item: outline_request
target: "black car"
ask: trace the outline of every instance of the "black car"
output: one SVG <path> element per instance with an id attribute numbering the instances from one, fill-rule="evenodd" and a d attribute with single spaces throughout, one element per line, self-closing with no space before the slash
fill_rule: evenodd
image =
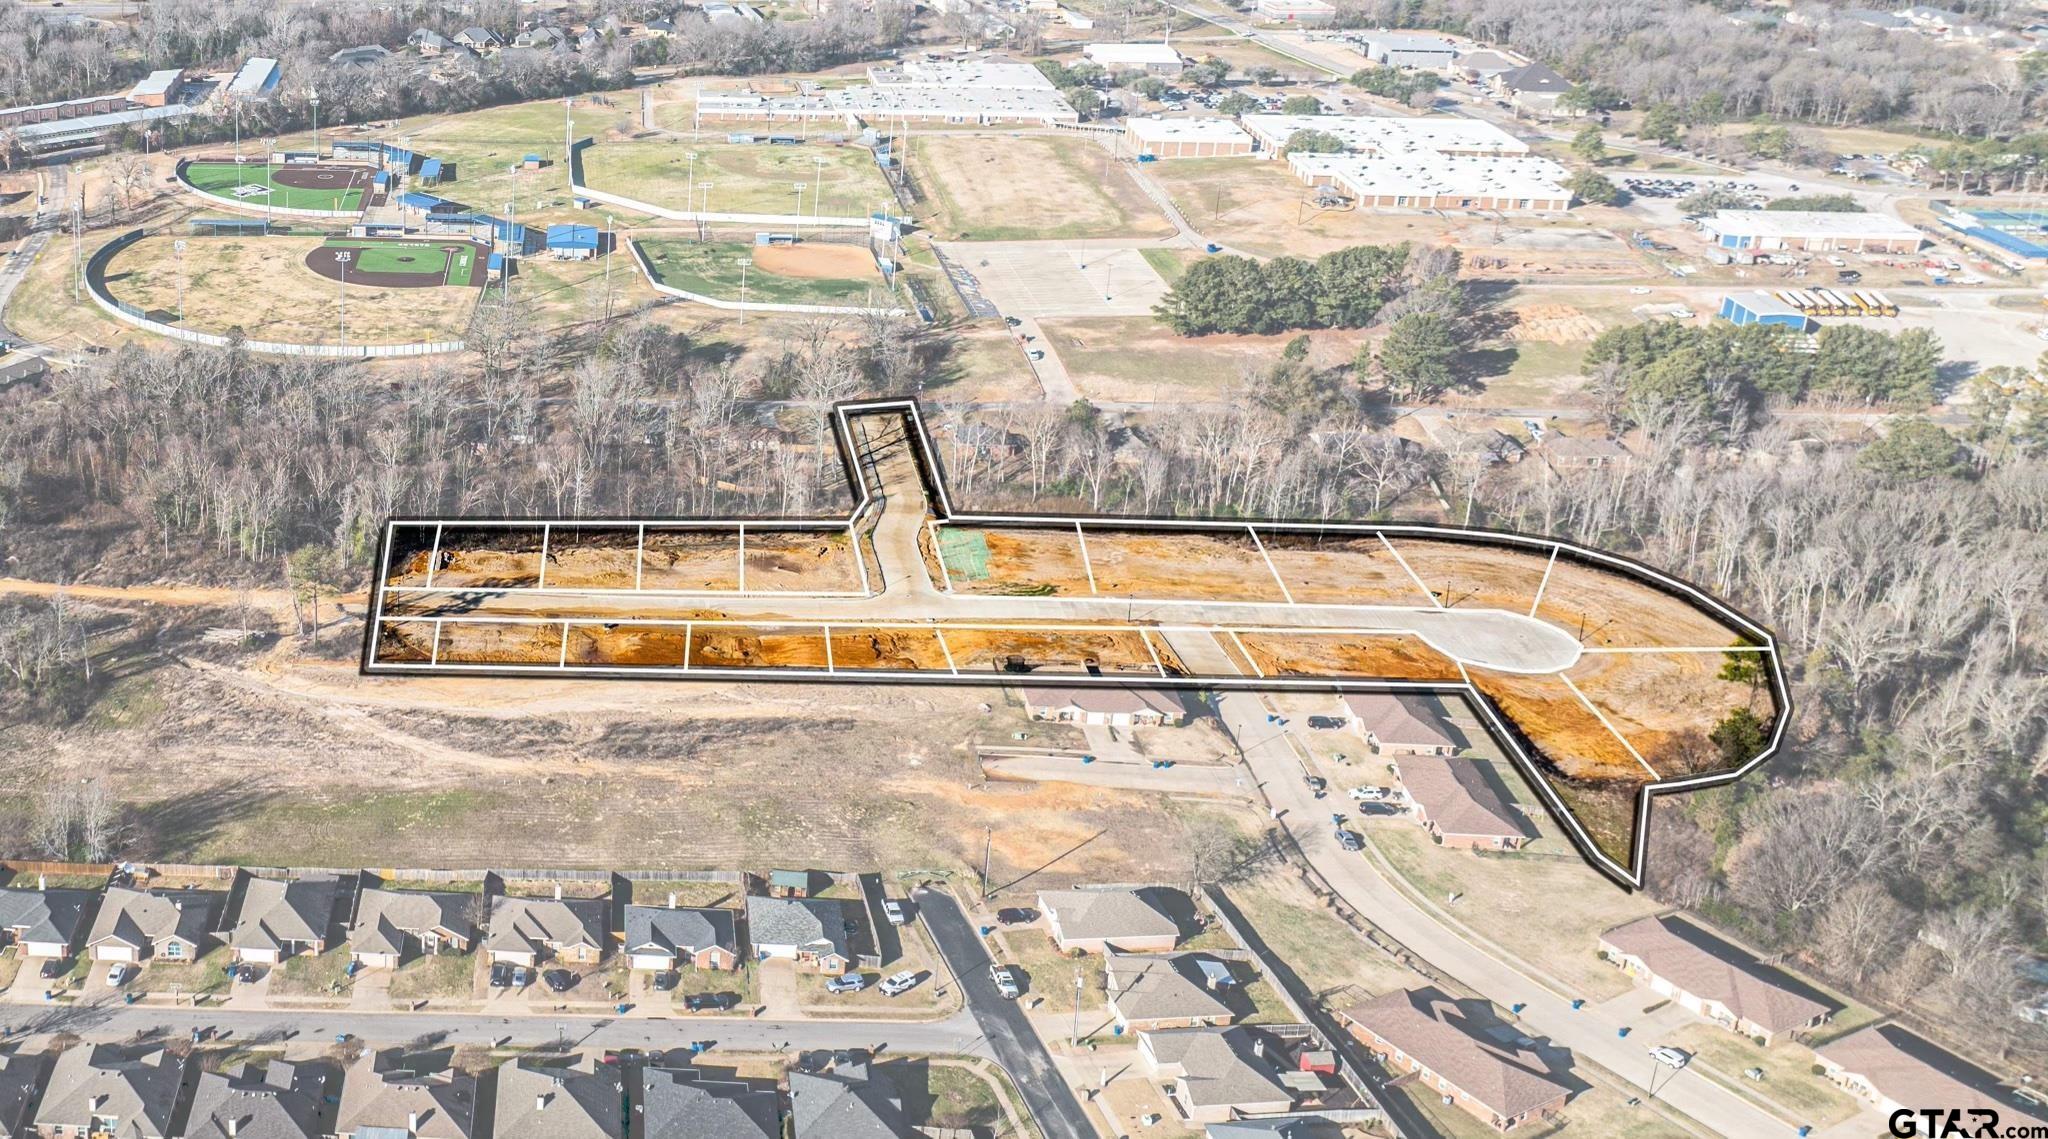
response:
<path id="1" fill-rule="evenodd" d="M 1007 926 L 1028 924 L 1038 919 L 1038 914 L 1034 909 L 1018 907 L 1000 909 L 997 913 L 996 918 L 999 925 Z"/>
<path id="2" fill-rule="evenodd" d="M 574 987 L 579 979 L 575 973 L 564 969 L 552 969 L 544 972 L 542 977 L 543 981 L 550 990 L 557 993 L 565 992 Z"/>
<path id="3" fill-rule="evenodd" d="M 244 983 L 254 983 L 262 975 L 255 965 L 244 963 L 232 968 L 232 972 L 235 980 Z"/>
<path id="4" fill-rule="evenodd" d="M 720 992 L 722 993 L 692 994 L 685 999 L 686 1010 L 694 1012 L 711 1011 L 722 1011 L 735 1007 L 738 1002 L 737 994 Z"/>
<path id="5" fill-rule="evenodd" d="M 1337 729 L 1345 726 L 1346 721 L 1338 717 L 1323 715 L 1312 715 L 1307 718 L 1307 724 L 1310 729 L 1324 730 Z"/>
<path id="6" fill-rule="evenodd" d="M 45 962 L 40 971 L 41 979 L 53 979 L 63 976 L 70 971 L 71 966 L 70 962 L 62 959 L 52 959 Z"/>
<path id="7" fill-rule="evenodd" d="M 654 990 L 663 992 L 672 991 L 677 988 L 679 981 L 679 974 L 671 970 L 655 974 L 652 980 L 652 986 Z"/>
<path id="8" fill-rule="evenodd" d="M 489 985 L 493 988 L 509 988 L 513 981 L 513 967 L 509 964 L 501 962 L 492 964 L 489 974 Z"/>

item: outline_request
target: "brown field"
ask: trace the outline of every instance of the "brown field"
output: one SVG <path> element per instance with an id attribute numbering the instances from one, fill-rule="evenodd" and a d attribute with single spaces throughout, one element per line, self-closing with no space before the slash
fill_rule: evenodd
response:
<path id="1" fill-rule="evenodd" d="M 957 572 L 949 573 L 955 592 L 990 595 L 1012 595 L 1020 593 L 1069 594 L 1089 595 L 1091 591 L 1076 532 L 1069 530 L 947 527 L 980 535 L 988 546 L 988 577 L 972 580 Z M 933 572 L 937 581 L 945 581 L 934 563 Z"/>
<path id="2" fill-rule="evenodd" d="M 688 659 L 689 666 L 695 668 L 811 668 L 823 670 L 827 664 L 823 630 L 790 630 L 756 629 L 739 626 L 697 626 L 693 627 Z"/>
<path id="3" fill-rule="evenodd" d="M 438 658 L 441 663 L 468 663 L 473 664 L 510 663 L 514 664 L 555 663 L 559 660 L 563 636 L 561 625 L 539 625 L 452 621 L 441 624 Z"/>
<path id="4" fill-rule="evenodd" d="M 1264 676 L 1345 676 L 1463 682 L 1457 663 L 1429 646 L 1418 637 L 1406 634 L 1287 633 L 1240 633 L 1237 638 Z"/>
<path id="5" fill-rule="evenodd" d="M 1736 644 L 1739 634 L 1716 618 L 1663 591 L 1615 573 L 1559 558 L 1535 615 L 1573 633 L 1588 647 L 1720 647 Z"/>
<path id="6" fill-rule="evenodd" d="M 541 528 L 465 527 L 452 525 L 442 528 L 439 552 L 440 564 L 431 574 L 434 587 L 469 587 L 512 588 L 536 586 L 540 579 L 543 536 Z M 426 561 L 433 555 L 425 548 L 402 563 L 403 581 L 395 567 L 393 584 L 427 585 Z"/>
<path id="7" fill-rule="evenodd" d="M 979 669 L 1001 670 L 1012 657 L 1021 658 L 1025 666 L 1036 673 L 1082 673 L 1087 662 L 1093 661 L 1103 673 L 1141 673 L 1156 676 L 1158 672 L 1144 638 L 1133 629 L 1098 632 L 1055 630 L 1040 632 L 1024 629 L 983 630 L 947 628 L 944 639 L 957 667 L 963 672 Z"/>
<path id="8" fill-rule="evenodd" d="M 1085 550 L 1099 593 L 1160 598 L 1213 598 L 1252 602 L 1282 602 L 1286 597 L 1249 534 L 1151 533 L 1088 530 Z"/>
<path id="9" fill-rule="evenodd" d="M 636 582 L 636 562 L 639 533 L 634 527 L 556 527 L 550 530 L 545 584 L 553 588 L 572 588 L 633 589 Z"/>
<path id="10" fill-rule="evenodd" d="M 749 531 L 744 535 L 745 585 L 748 591 L 860 592 L 861 580 L 852 540 L 845 531 Z"/>
<path id="11" fill-rule="evenodd" d="M 1455 542 L 1400 538 L 1393 541 L 1402 558 L 1445 607 L 1496 608 L 1527 614 L 1535 603 L 1549 561 L 1548 556 L 1522 552 L 1498 546 L 1481 546 Z"/>
<path id="12" fill-rule="evenodd" d="M 1323 538 L 1267 532 L 1261 535 L 1268 556 L 1296 602 L 1306 604 L 1334 604 L 1431 606 L 1430 599 L 1377 536 Z"/>
<path id="13" fill-rule="evenodd" d="M 1173 228 L 1104 149 L 1085 138 L 930 134 L 912 138 L 908 165 L 912 177 L 929 195 L 934 211 L 920 219 L 938 240 L 1013 240 L 1172 235 Z"/>
<path id="14" fill-rule="evenodd" d="M 657 530 L 649 528 L 642 555 L 641 588 L 655 590 L 703 591 L 736 591 L 739 587 L 739 536 L 736 531 L 720 529 L 687 529 Z"/>
<path id="15" fill-rule="evenodd" d="M 579 624 L 570 627 L 565 660 L 571 665 L 609 666 L 615 665 L 683 666 L 689 635 L 685 628 L 672 626 L 622 626 L 609 628 L 603 625 Z"/>
<path id="16" fill-rule="evenodd" d="M 1719 679 L 1723 655 L 1712 653 L 1586 654 L 1566 674 L 1661 776 L 1668 778 L 1696 774 L 1704 770 L 1697 740 L 1682 737 L 1705 732 L 1736 709 L 1745 708 L 1768 720 L 1774 712 L 1768 689 L 1755 689 L 1744 683 Z"/>
<path id="17" fill-rule="evenodd" d="M 426 622 L 386 622 L 380 627 L 376 652 L 377 659 L 389 663 L 424 663 L 430 660 L 435 632 L 433 624 Z"/>
<path id="18" fill-rule="evenodd" d="M 805 243 L 796 245 L 754 246 L 752 252 L 754 267 L 782 276 L 809 279 L 880 279 L 874 257 L 865 246 L 822 243 Z"/>
<path id="19" fill-rule="evenodd" d="M 1471 679 L 1531 741 L 1542 740 L 1542 755 L 1569 777 L 1585 780 L 1617 780 L 1641 784 L 1649 774 L 1624 745 L 1573 693 L 1563 679 L 1555 675 L 1531 676 L 1498 673 L 1471 667 Z"/>
<path id="20" fill-rule="evenodd" d="M 1546 773 L 1545 778 L 1599 849 L 1624 867 L 1631 862 L 1636 797 L 1640 784 L 1623 781 L 1589 781 L 1560 777 L 1554 773 Z"/>
<path id="21" fill-rule="evenodd" d="M 884 670 L 945 671 L 949 665 L 935 630 L 866 628 L 833 626 L 829 639 L 831 656 L 834 669 L 845 670 L 877 669 Z"/>

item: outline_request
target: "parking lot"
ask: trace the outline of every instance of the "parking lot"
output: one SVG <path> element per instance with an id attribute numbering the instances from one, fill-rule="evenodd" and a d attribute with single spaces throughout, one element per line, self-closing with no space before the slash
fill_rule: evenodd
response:
<path id="1" fill-rule="evenodd" d="M 1148 314 L 1169 288 L 1136 248 L 1091 248 L 1087 246 L 1025 242 L 1006 242 L 944 246 L 948 257 L 975 278 L 980 293 L 1007 316 L 1028 317 L 1134 316 Z"/>

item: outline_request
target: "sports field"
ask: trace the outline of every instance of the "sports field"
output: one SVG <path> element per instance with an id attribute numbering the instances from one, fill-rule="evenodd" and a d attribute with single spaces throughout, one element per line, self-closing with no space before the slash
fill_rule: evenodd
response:
<path id="1" fill-rule="evenodd" d="M 744 266 L 745 298 L 748 302 L 895 307 L 894 294 L 887 289 L 866 246 L 802 243 L 792 246 L 758 246 L 735 242 L 696 242 L 676 237 L 638 241 L 661 284 L 725 300 L 740 300 Z"/>
<path id="2" fill-rule="evenodd" d="M 191 162 L 182 171 L 188 183 L 202 192 L 245 207 L 274 206 L 293 209 L 351 211 L 362 209 L 371 171 L 368 166 L 272 166 L 256 162 Z"/>
<path id="3" fill-rule="evenodd" d="M 338 253 L 348 252 L 347 277 L 351 283 L 389 285 L 393 287 L 418 287 L 435 284 L 459 286 L 483 283 L 477 271 L 478 246 L 473 242 L 457 240 L 402 240 L 329 237 L 308 264 L 323 276 L 341 276 L 334 268 Z"/>
<path id="4" fill-rule="evenodd" d="M 919 220 L 939 239 L 984 241 L 1163 236 L 1173 234 L 1173 227 L 1104 149 L 1088 139 L 1073 137 L 961 135 L 926 134 L 912 137 L 909 171 L 927 198 Z"/>
<path id="5" fill-rule="evenodd" d="M 803 215 L 863 216 L 893 199 L 867 148 L 812 142 L 796 146 L 643 140 L 599 143 L 582 151 L 585 184 L 594 189 L 615 193 L 667 209 L 688 210 L 693 185 L 697 208 L 716 213 L 794 214 L 800 201 L 794 186 L 801 182 Z"/>

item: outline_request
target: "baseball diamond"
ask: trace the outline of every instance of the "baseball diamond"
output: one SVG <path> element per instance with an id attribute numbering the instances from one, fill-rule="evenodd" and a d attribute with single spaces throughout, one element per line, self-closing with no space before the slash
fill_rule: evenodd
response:
<path id="1" fill-rule="evenodd" d="M 340 254 L 349 253 L 345 277 L 350 283 L 391 288 L 422 288 L 442 286 L 483 286 L 486 276 L 484 259 L 478 257 L 479 247 L 473 242 L 461 239 L 421 240 L 336 237 L 308 252 L 305 262 L 308 268 L 324 277 L 339 280 L 344 276 Z"/>

